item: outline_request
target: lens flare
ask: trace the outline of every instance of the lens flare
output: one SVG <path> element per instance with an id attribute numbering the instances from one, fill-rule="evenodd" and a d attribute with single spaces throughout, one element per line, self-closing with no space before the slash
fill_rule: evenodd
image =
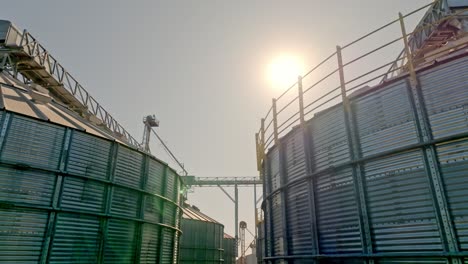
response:
<path id="1" fill-rule="evenodd" d="M 303 72 L 303 64 L 297 57 L 289 55 L 283 55 L 274 59 L 268 66 L 268 78 L 274 88 L 279 89 L 286 89 L 288 88 L 297 81 L 297 77 Z"/>

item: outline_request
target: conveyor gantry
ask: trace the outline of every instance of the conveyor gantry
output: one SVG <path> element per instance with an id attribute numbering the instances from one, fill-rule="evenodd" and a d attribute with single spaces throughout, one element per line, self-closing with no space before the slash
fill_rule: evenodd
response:
<path id="1" fill-rule="evenodd" d="M 16 78 L 23 78 L 23 83 L 28 84 L 37 84 L 47 89 L 55 101 L 65 105 L 72 110 L 96 124 L 104 127 L 112 131 L 116 138 L 141 150 L 139 142 L 130 135 L 82 86 L 32 35 L 25 30 L 21 31 L 9 21 L 0 20 L 0 71 L 6 71 Z"/>

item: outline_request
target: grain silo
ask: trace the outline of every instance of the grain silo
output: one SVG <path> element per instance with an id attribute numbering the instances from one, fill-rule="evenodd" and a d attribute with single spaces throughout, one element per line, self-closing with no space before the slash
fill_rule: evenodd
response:
<path id="1" fill-rule="evenodd" d="M 0 246 L 0 262 L 5 263 L 177 263 L 177 251 L 180 233 L 179 226 L 181 214 L 179 192 L 182 183 L 178 174 L 165 163 L 142 151 L 129 135 L 29 33 L 20 31 L 8 21 L 0 21 Z"/>
<path id="2" fill-rule="evenodd" d="M 377 263 L 382 264 L 467 263 L 468 259 L 468 121 L 468 40 L 467 13 L 468 1 L 433 1 L 414 33 L 406 34 L 405 15 L 383 27 L 395 25 L 402 35 L 394 42 L 401 41 L 404 48 L 398 59 L 368 72 L 351 67 L 362 59 L 390 45 L 385 44 L 348 60 L 343 60 L 344 51 L 377 31 L 337 49 L 318 66 L 329 62 L 335 66 L 306 86 L 301 76 L 295 86 L 275 100 L 257 135 L 259 166 L 264 179 L 263 226 L 264 244 L 263 263 Z M 327 91 L 313 90 L 325 81 L 338 85 L 326 87 Z M 294 114 L 280 117 L 290 105 L 297 107 Z M 290 91 L 296 92 L 290 101 L 284 101 L 284 94 Z M 358 72 L 355 78 L 346 76 Z M 383 73 L 373 74 L 383 69 Z"/>
<path id="3" fill-rule="evenodd" d="M 211 263 L 223 263 L 224 252 L 223 248 L 224 226 L 215 220 L 201 212 L 196 206 L 185 204 L 183 208 L 183 214 L 181 222 L 181 227 L 182 233 L 180 245 L 180 263 L 200 264 Z"/>
<path id="4" fill-rule="evenodd" d="M 233 237 L 227 234 L 224 234 L 223 242 L 224 256 L 223 254 L 224 263 L 227 264 L 235 264 L 236 262 L 236 249 L 237 251 L 236 239 Z"/>

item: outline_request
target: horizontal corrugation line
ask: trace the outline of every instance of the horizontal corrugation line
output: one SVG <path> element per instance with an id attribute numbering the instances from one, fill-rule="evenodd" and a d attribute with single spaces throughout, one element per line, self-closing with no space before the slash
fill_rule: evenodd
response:
<path id="1" fill-rule="evenodd" d="M 163 201 L 159 198 L 155 196 L 149 195 L 145 195 L 144 208 L 144 219 L 147 220 L 158 222 L 162 213 L 161 209 L 161 204 Z"/>
<path id="2" fill-rule="evenodd" d="M 352 171 L 349 167 L 332 173 L 320 174 L 317 180 L 317 203 L 318 211 L 317 218 L 319 231 L 320 247 L 321 252 L 326 253 L 357 253 L 362 251 L 359 226 L 358 211 L 355 195 L 352 175 Z"/>
<path id="3" fill-rule="evenodd" d="M 374 245 L 376 252 L 389 252 L 394 251 L 405 252 L 442 250 L 442 246 L 429 185 L 429 181 L 425 172 L 421 152 L 414 151 L 391 156 L 366 163 L 365 167 L 366 181 L 368 193 L 368 208 L 371 221 L 374 239 Z"/>
<path id="4" fill-rule="evenodd" d="M 106 179 L 108 172 L 108 163 L 111 144 L 110 142 L 103 140 L 94 136 L 88 135 L 82 132 L 74 131 L 70 147 L 67 168 L 68 172 L 94 178 Z"/>
<path id="5" fill-rule="evenodd" d="M 173 263 L 173 245 L 174 241 L 173 240 L 174 236 L 173 231 L 170 230 L 166 228 L 164 228 L 162 232 L 163 232 L 162 239 L 161 244 L 162 242 L 161 263 Z"/>
<path id="6" fill-rule="evenodd" d="M 166 184 L 166 192 L 165 197 L 171 200 L 175 200 L 177 193 L 175 189 L 177 188 L 177 186 L 176 181 L 177 183 L 176 175 L 172 170 L 168 170 L 165 184 Z"/>
<path id="7" fill-rule="evenodd" d="M 163 223 L 168 225 L 171 226 L 175 226 L 175 222 L 176 206 L 167 202 L 164 203 L 166 203 L 164 206 Z"/>
<path id="8" fill-rule="evenodd" d="M 271 177 L 271 191 L 273 192 L 279 188 L 280 188 L 281 184 L 280 179 L 280 166 L 279 161 L 280 163 L 279 152 L 279 148 L 275 147 L 270 154 L 269 160 L 270 170 L 269 176 Z"/>
<path id="9" fill-rule="evenodd" d="M 313 142 L 313 157 L 317 171 L 319 171 L 333 166 L 337 166 L 350 160 L 349 150 L 345 126 L 343 108 L 341 105 L 323 111 L 315 115 L 310 122 L 310 136 Z"/>
<path id="10" fill-rule="evenodd" d="M 115 179 L 116 183 L 119 183 L 131 187 L 136 188 L 140 188 L 140 180 L 142 172 L 142 162 L 143 156 L 142 154 L 125 147 L 121 146 L 118 151 L 117 159 L 117 163 L 115 173 Z"/>
<path id="11" fill-rule="evenodd" d="M 264 212 L 264 216 L 266 223 L 266 231 L 267 235 L 265 238 L 267 247 L 265 253 L 266 251 L 266 256 L 272 256 L 272 249 L 271 245 L 272 241 L 271 239 L 271 235 L 273 231 L 271 227 L 271 224 L 273 220 L 273 218 L 271 213 L 270 208 L 271 203 L 270 200 L 266 200 L 265 203 L 266 207 L 265 205 L 266 210 Z"/>
<path id="12" fill-rule="evenodd" d="M 163 180 L 164 172 L 164 165 L 154 160 L 150 160 L 148 170 L 148 175 L 146 187 L 146 190 L 154 194 L 162 195 Z"/>
<path id="13" fill-rule="evenodd" d="M 0 262 L 5 263 L 39 263 L 45 230 L 49 213 L 31 210 L 6 210 L 2 209 L 0 212 Z"/>
<path id="14" fill-rule="evenodd" d="M 284 237 L 282 216 L 282 206 L 284 206 L 281 202 L 281 195 L 283 195 L 282 191 L 281 193 L 273 194 L 272 199 L 273 223 L 274 235 L 274 249 L 276 254 L 283 254 L 283 241 Z"/>
<path id="15" fill-rule="evenodd" d="M 99 218 L 95 217 L 76 214 L 69 214 L 59 213 L 57 221 L 55 235 L 53 239 L 53 246 L 50 261 L 50 263 L 96 263 L 98 259 L 98 253 L 100 240 L 99 235 L 100 225 Z"/>
<path id="16" fill-rule="evenodd" d="M 55 174 L 44 173 L 35 171 L 25 170 L 21 170 L 5 167 L 0 167 L 0 204 L 4 203 L 9 204 L 23 204 L 44 206 L 46 207 L 51 205 L 56 176 Z"/>
<path id="17" fill-rule="evenodd" d="M 111 219 L 108 225 L 108 235 L 105 247 L 105 251 L 104 255 L 105 259 L 104 263 L 113 263 L 117 264 L 124 263 L 133 263 L 134 254 L 135 236 L 135 223 L 131 221 L 123 221 L 119 220 Z"/>
<path id="18" fill-rule="evenodd" d="M 401 81 L 395 84 L 357 99 L 353 102 L 360 141 L 360 146 L 363 156 L 371 155 L 401 147 L 417 143 L 418 141 L 414 120 L 405 81 Z"/>
<path id="19" fill-rule="evenodd" d="M 462 250 L 468 250 L 468 197 L 467 193 L 468 187 L 468 139 L 460 140 L 438 145 L 437 150 L 443 177 L 444 185 L 446 192 L 450 210 L 459 241 L 459 245 Z"/>
<path id="20" fill-rule="evenodd" d="M 139 193 L 135 191 L 128 189 L 119 187 L 115 187 L 112 200 L 111 212 L 113 215 L 120 216 L 135 218 L 137 213 L 138 207 L 138 201 Z"/>
<path id="21" fill-rule="evenodd" d="M 61 153 L 64 133 L 64 129 L 57 126 L 42 122 L 35 121 L 29 118 L 17 116 L 14 116 L 8 132 L 1 158 L 6 161 L 34 166 L 37 166 L 54 170 L 58 168 L 58 164 Z"/>
<path id="22" fill-rule="evenodd" d="M 158 263 L 159 251 L 158 253 L 159 247 L 159 232 L 160 228 L 156 225 L 145 223 L 143 226 L 142 237 L 142 241 L 140 255 L 140 264 L 151 263 Z"/>
<path id="23" fill-rule="evenodd" d="M 307 184 L 300 184 L 302 185 L 293 186 L 288 189 L 287 196 L 287 219 L 289 236 L 288 243 L 290 250 L 289 254 L 295 254 L 299 255 L 304 254 L 312 254 L 312 231 L 311 227 L 312 223 L 316 219 L 310 219 L 310 209 L 309 190 Z"/>
<path id="24" fill-rule="evenodd" d="M 61 207 L 65 209 L 76 211 L 89 211 L 97 213 L 100 213 L 102 210 L 104 202 L 104 197 L 105 185 L 99 182 L 87 179 L 76 178 L 70 177 L 65 177 L 63 185 L 63 192 L 61 202 Z"/>
<path id="25" fill-rule="evenodd" d="M 468 61 L 468 56 L 437 67 L 421 74 L 420 79 L 421 85 L 426 107 L 428 112 L 434 138 L 444 137 L 464 133 L 468 130 L 468 75 L 466 71 L 466 64 Z"/>
<path id="26" fill-rule="evenodd" d="M 307 173 L 306 170 L 306 164 L 304 146 L 304 137 L 302 129 L 296 129 L 286 138 L 285 147 L 286 159 L 287 181 L 289 182 L 299 178 L 305 177 Z"/>

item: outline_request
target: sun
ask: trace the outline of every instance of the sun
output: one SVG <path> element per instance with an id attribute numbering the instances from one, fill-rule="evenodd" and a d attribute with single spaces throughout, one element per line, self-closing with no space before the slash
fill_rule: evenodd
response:
<path id="1" fill-rule="evenodd" d="M 299 58 L 295 56 L 289 55 L 281 55 L 272 60 L 272 62 L 268 66 L 267 75 L 269 80 L 274 88 L 279 89 L 286 89 L 296 82 L 298 77 L 303 71 L 303 64 Z"/>

